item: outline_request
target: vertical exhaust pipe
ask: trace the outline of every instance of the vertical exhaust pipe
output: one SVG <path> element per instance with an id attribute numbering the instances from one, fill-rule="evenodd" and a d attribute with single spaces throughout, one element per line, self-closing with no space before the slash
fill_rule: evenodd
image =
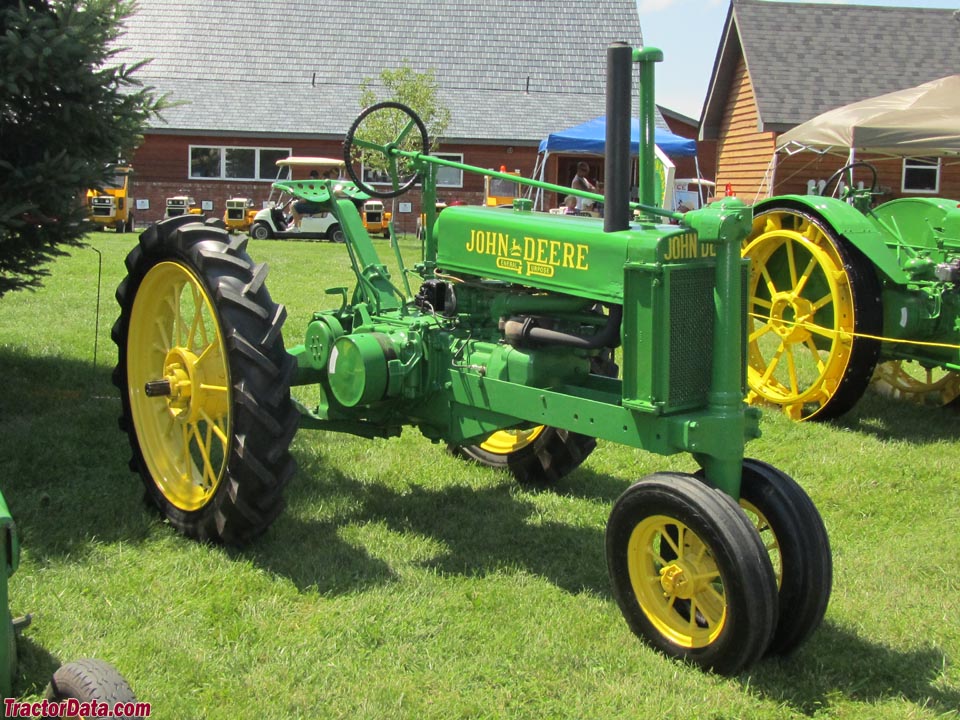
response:
<path id="1" fill-rule="evenodd" d="M 628 230 L 630 221 L 630 133 L 631 117 L 633 49 L 624 42 L 614 42 L 607 47 L 606 124 L 604 190 L 604 232 L 614 232 Z"/>

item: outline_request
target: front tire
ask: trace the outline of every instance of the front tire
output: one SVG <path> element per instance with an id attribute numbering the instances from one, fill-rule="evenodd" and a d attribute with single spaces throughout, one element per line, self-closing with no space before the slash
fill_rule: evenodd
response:
<path id="1" fill-rule="evenodd" d="M 631 630 L 644 641 L 665 654 L 720 674 L 733 675 L 747 668 L 764 654 L 777 622 L 777 585 L 767 552 L 749 519 L 730 497 L 687 474 L 657 473 L 630 487 L 616 501 L 606 527 L 606 553 L 613 594 Z"/>
<path id="2" fill-rule="evenodd" d="M 828 535 L 821 517 L 814 504 L 802 487 L 789 476 L 773 466 L 755 459 L 744 458 L 739 504 L 753 524 L 767 550 L 778 584 L 779 619 L 767 651 L 770 655 L 788 655 L 801 645 L 820 625 L 827 609 L 832 587 L 832 558 Z"/>
<path id="3" fill-rule="evenodd" d="M 327 239 L 332 242 L 340 243 L 345 242 L 345 234 L 339 223 L 331 226 L 327 232 Z"/>
<path id="4" fill-rule="evenodd" d="M 149 227 L 125 261 L 129 273 L 116 292 L 121 311 L 112 333 L 120 358 L 113 377 L 122 397 L 121 428 L 127 431 L 133 454 L 130 467 L 142 477 L 149 496 L 177 530 L 193 538 L 241 545 L 264 531 L 283 508 L 282 491 L 295 469 L 288 449 L 299 419 L 288 392 L 296 361 L 284 351 L 281 330 L 286 311 L 271 299 L 264 282 L 268 270 L 264 264 L 254 265 L 245 251 L 246 238 L 232 239 L 225 230 L 198 222 L 196 216 L 183 216 Z"/>
<path id="5" fill-rule="evenodd" d="M 250 236 L 258 240 L 263 240 L 270 239 L 272 235 L 271 229 L 269 225 L 263 221 L 259 221 L 252 224 L 250 231 Z"/>
<path id="6" fill-rule="evenodd" d="M 90 703 L 94 701 L 104 704 L 112 710 L 117 703 L 136 703 L 135 695 L 127 682 L 111 664 L 101 660 L 91 659 L 83 659 L 66 664 L 57 669 L 45 691 L 45 698 L 50 701 L 59 703 L 74 699 L 82 703 Z M 112 714 L 105 717 L 116 717 Z"/>

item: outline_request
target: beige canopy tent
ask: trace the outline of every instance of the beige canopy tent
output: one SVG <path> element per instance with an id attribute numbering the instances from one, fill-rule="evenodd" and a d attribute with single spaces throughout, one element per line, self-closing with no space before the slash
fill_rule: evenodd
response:
<path id="1" fill-rule="evenodd" d="M 776 148 L 755 199 L 772 191 L 777 171 L 777 159 L 780 154 L 791 155 L 802 151 L 846 156 L 849 164 L 859 155 L 906 157 L 929 156 L 960 156 L 960 73 L 857 102 L 828 111 L 777 137 Z"/>
<path id="2" fill-rule="evenodd" d="M 794 128 L 777 139 L 777 151 L 793 147 L 826 151 L 830 149 L 859 150 L 872 153 L 902 156 L 960 154 L 960 73 L 935 80 L 910 88 L 867 99 L 826 112 Z"/>

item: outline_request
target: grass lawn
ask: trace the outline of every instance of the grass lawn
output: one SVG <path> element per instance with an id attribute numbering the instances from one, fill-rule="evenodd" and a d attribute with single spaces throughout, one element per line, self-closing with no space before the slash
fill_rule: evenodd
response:
<path id="1" fill-rule="evenodd" d="M 583 466 L 550 491 L 525 490 L 503 474 L 459 461 L 411 430 L 392 440 L 369 440 L 315 431 L 298 432 L 292 448 L 300 468 L 287 493 L 288 507 L 263 538 L 242 551 L 206 546 L 181 538 L 143 503 L 142 483 L 128 471 L 129 447 L 117 424 L 121 404 L 109 377 L 117 355 L 109 331 L 118 311 L 113 296 L 135 236 L 102 233 L 89 238 L 104 260 L 97 332 L 97 252 L 82 248 L 54 263 L 45 288 L 0 299 L 0 369 L 7 380 L 0 398 L 0 482 L 24 544 L 21 565 L 9 584 L 13 614 L 33 613 L 34 621 L 20 642 L 21 664 L 14 690 L 21 699 L 38 699 L 56 664 L 91 655 L 115 663 L 156 718 L 577 718 L 814 718 L 886 719 L 959 717 L 960 674 L 960 414 L 950 409 L 921 409 L 870 394 L 846 417 L 829 424 L 793 424 L 774 412 L 764 413 L 762 438 L 748 445 L 748 453 L 793 474 L 817 503 L 830 534 L 835 574 L 833 595 L 824 624 L 794 657 L 762 662 L 740 677 L 722 678 L 667 660 L 631 635 L 609 591 L 603 548 L 604 525 L 613 501 L 629 484 L 656 470 L 695 470 L 689 456 L 665 458 L 602 442 Z M 285 344 L 296 345 L 312 312 L 338 303 L 325 289 L 350 283 L 344 246 L 325 243 L 252 241 L 250 255 L 271 265 L 268 288 L 288 309 Z M 417 257 L 417 242 L 402 243 L 408 263 Z"/>

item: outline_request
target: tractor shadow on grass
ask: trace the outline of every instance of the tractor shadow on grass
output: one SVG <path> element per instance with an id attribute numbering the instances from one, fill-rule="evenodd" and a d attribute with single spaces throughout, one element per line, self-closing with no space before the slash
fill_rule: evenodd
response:
<path id="1" fill-rule="evenodd" d="M 745 688 L 767 699 L 786 704 L 808 716 L 830 716 L 830 706 L 852 701 L 869 705 L 895 699 L 902 699 L 939 717 L 955 713 L 960 704 L 960 692 L 937 688 L 937 680 L 945 671 L 948 661 L 941 649 L 931 646 L 909 651 L 899 651 L 888 646 L 873 643 L 827 620 L 814 636 L 791 657 L 766 659 L 740 679 Z M 865 706 L 862 717 L 871 717 L 871 711 Z"/>
<path id="2" fill-rule="evenodd" d="M 849 412 L 830 422 L 838 428 L 871 435 L 880 440 L 899 440 L 918 445 L 923 445 L 945 440 L 953 441 L 960 436 L 960 406 L 957 402 L 940 407 L 918 405 L 907 401 L 885 397 L 869 390 Z"/>
<path id="3" fill-rule="evenodd" d="M 119 430 L 120 398 L 110 379 L 113 359 L 94 368 L 92 364 L 57 358 L 34 357 L 4 349 L 0 351 L 0 364 L 8 387 L 0 396 L 0 456 L 3 460 L 0 486 L 17 526 L 23 547 L 36 559 L 83 556 L 94 539 L 98 542 L 141 542 L 158 520 L 144 508 L 142 482 L 128 468 L 130 450 L 126 435 Z"/>
<path id="4" fill-rule="evenodd" d="M 436 572 L 479 577 L 505 570 L 521 570 L 543 578 L 571 593 L 586 591 L 609 596 L 602 527 L 579 527 L 554 519 L 509 483 L 477 488 L 440 479 L 435 488 L 414 484 L 397 489 L 375 482 L 363 482 L 321 462 L 300 470 L 300 482 L 294 481 L 288 493 L 288 507 L 263 539 L 245 553 L 257 564 L 291 579 L 299 588 L 338 593 L 350 592 L 368 585 L 396 580 L 391 565 L 430 568 Z M 373 551 L 390 559 L 373 557 Z"/>

